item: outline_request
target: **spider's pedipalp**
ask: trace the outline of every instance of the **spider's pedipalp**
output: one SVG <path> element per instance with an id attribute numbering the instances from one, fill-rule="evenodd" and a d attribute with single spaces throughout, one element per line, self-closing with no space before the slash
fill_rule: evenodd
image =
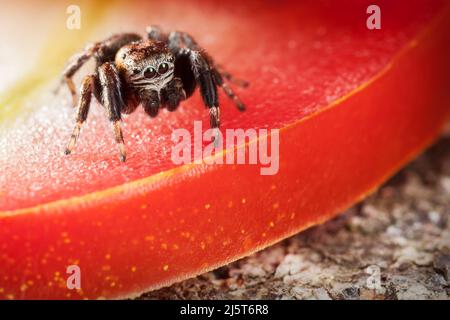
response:
<path id="1" fill-rule="evenodd" d="M 71 137 L 67 146 L 65 150 L 65 154 L 70 154 L 75 147 L 78 138 L 80 133 L 81 127 L 87 118 L 93 92 L 93 89 L 95 77 L 96 76 L 91 75 L 84 77 L 82 84 L 80 92 L 80 98 L 78 102 L 76 120 L 76 124 L 73 130 Z"/>

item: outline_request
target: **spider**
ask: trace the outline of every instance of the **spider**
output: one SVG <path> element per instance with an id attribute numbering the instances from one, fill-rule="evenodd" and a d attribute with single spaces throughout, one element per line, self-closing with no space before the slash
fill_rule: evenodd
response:
<path id="1" fill-rule="evenodd" d="M 203 102 L 209 110 L 211 128 L 220 127 L 220 112 L 217 88 L 221 87 L 225 93 L 234 103 L 239 111 L 245 111 L 245 106 L 224 80 L 243 87 L 247 86 L 248 82 L 236 78 L 221 68 L 197 43 L 190 35 L 184 32 L 174 31 L 166 34 L 157 26 L 151 26 L 146 29 L 147 35 L 146 40 L 136 33 L 124 33 L 113 35 L 105 40 L 88 45 L 83 51 L 72 58 L 63 72 L 61 83 L 66 84 L 71 93 L 74 107 L 76 104 L 76 123 L 64 154 L 70 154 L 75 147 L 82 125 L 87 120 L 92 94 L 104 108 L 112 124 L 115 139 L 119 150 L 119 158 L 123 162 L 127 159 L 120 122 L 122 114 L 131 114 L 140 104 L 150 117 L 156 117 L 160 109 L 165 108 L 169 111 L 175 111 L 181 102 L 190 97 L 198 85 Z M 94 73 L 83 77 L 79 100 L 72 77 L 91 56 L 96 60 L 96 69 Z"/>

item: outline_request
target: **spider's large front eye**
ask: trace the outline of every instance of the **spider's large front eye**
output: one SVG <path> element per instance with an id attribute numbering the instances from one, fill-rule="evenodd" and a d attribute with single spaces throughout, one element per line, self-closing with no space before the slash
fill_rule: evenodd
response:
<path id="1" fill-rule="evenodd" d="M 162 63 L 159 65 L 158 72 L 159 74 L 163 74 L 167 72 L 169 68 L 168 64 L 166 63 Z"/>
<path id="2" fill-rule="evenodd" d="M 147 68 L 144 72 L 144 77 L 149 79 L 153 78 L 156 74 L 156 70 L 154 68 L 151 67 Z"/>

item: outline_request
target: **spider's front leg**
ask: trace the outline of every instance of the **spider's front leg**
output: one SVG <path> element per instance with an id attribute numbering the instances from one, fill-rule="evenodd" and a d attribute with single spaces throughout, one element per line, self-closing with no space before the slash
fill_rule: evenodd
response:
<path id="1" fill-rule="evenodd" d="M 215 81 L 215 75 L 214 71 L 209 64 L 206 56 L 200 51 L 190 51 L 189 54 L 190 61 L 194 75 L 200 87 L 200 93 L 205 104 L 209 108 L 210 118 L 210 122 L 211 128 L 220 128 L 220 110 L 217 89 L 217 85 Z"/>
<path id="2" fill-rule="evenodd" d="M 218 98 L 217 87 L 220 86 L 240 111 L 244 111 L 245 107 L 243 103 L 233 91 L 222 79 L 241 81 L 234 78 L 229 74 L 219 69 L 215 66 L 213 61 L 188 33 L 175 31 L 170 33 L 168 37 L 168 43 L 169 49 L 173 52 L 176 57 L 185 56 L 189 57 L 189 62 L 196 81 L 200 88 L 201 95 L 205 104 L 209 108 L 211 128 L 218 128 L 220 125 L 220 111 Z M 240 84 L 247 85 L 242 80 Z"/>
<path id="3" fill-rule="evenodd" d="M 131 33 L 122 33 L 113 35 L 102 41 L 91 44 L 85 47 L 83 51 L 73 56 L 64 70 L 62 74 L 61 81 L 56 91 L 61 87 L 61 84 L 66 84 L 72 96 L 73 106 L 75 106 L 77 98 L 75 86 L 72 78 L 75 74 L 92 56 L 96 58 L 97 67 L 106 62 L 110 62 L 114 61 L 115 54 L 121 47 L 127 44 L 142 39 L 139 35 Z"/>
<path id="4" fill-rule="evenodd" d="M 108 117 L 112 124 L 116 143 L 117 143 L 119 151 L 120 159 L 123 163 L 126 159 L 126 154 L 122 131 L 120 126 L 121 118 L 121 111 L 125 106 L 123 99 L 124 95 L 122 91 L 123 87 L 117 70 L 112 62 L 106 62 L 98 68 L 99 80 L 99 86 L 96 88 L 97 92 L 96 96 L 100 96 L 102 105 L 107 109 Z"/>
<path id="5" fill-rule="evenodd" d="M 57 89 L 58 91 L 62 84 L 66 84 L 71 94 L 72 98 L 72 103 L 74 107 L 77 103 L 77 99 L 76 88 L 72 78 L 77 71 L 98 51 L 100 47 L 100 43 L 95 43 L 87 46 L 82 52 L 75 55 L 70 59 L 70 61 L 64 70 L 62 74 L 61 81 Z"/>
<path id="6" fill-rule="evenodd" d="M 83 79 L 80 92 L 80 98 L 78 102 L 77 108 L 76 119 L 76 124 L 74 128 L 68 144 L 65 150 L 65 154 L 70 154 L 73 150 L 75 146 L 80 133 L 81 128 L 82 124 L 86 121 L 89 110 L 94 87 L 95 77 L 94 75 L 88 75 Z"/>
<path id="7" fill-rule="evenodd" d="M 190 66 L 196 81 L 200 88 L 200 92 L 205 105 L 209 108 L 210 118 L 210 124 L 212 128 L 218 128 L 220 125 L 220 113 L 217 89 L 217 85 L 215 81 L 214 69 L 205 53 L 201 50 L 193 39 L 187 34 L 182 32 L 174 31 L 169 34 L 168 39 L 168 47 L 176 57 L 184 56 L 188 57 Z"/>

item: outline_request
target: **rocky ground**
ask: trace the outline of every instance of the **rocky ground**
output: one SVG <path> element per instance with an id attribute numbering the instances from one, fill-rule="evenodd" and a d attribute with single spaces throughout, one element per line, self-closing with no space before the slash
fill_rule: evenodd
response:
<path id="1" fill-rule="evenodd" d="M 450 299 L 450 137 L 448 133 L 434 146 L 391 179 L 373 195 L 333 220 L 300 233 L 260 252 L 216 270 L 165 288 L 145 294 L 140 299 Z"/>

